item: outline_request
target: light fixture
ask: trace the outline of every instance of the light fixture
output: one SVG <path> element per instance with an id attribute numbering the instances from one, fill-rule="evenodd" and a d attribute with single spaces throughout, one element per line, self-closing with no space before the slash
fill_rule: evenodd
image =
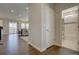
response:
<path id="1" fill-rule="evenodd" d="M 13 11 L 15 10 L 11 10 L 11 13 L 15 12 Z"/>
<path id="2" fill-rule="evenodd" d="M 28 10 L 30 8 L 26 7 L 25 9 Z"/>

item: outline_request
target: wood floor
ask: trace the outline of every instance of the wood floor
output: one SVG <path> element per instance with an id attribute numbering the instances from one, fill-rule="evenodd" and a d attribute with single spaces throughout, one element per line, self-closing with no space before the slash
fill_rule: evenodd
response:
<path id="1" fill-rule="evenodd" d="M 76 52 L 62 47 L 55 46 L 55 45 L 49 48 L 45 51 L 41 53 L 42 52 L 37 51 L 36 49 L 31 46 L 27 44 L 28 43 L 18 37 L 16 34 L 12 34 L 8 36 L 4 36 L 3 38 L 3 42 L 2 40 L 3 44 L 4 45 L 0 45 L 0 55 L 78 55 L 79 53 L 79 52 Z"/>

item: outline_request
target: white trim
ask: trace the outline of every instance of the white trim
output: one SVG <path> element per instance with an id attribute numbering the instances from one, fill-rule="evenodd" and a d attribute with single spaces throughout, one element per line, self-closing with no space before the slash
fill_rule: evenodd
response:
<path id="1" fill-rule="evenodd" d="M 77 50 L 65 47 L 65 46 L 58 44 L 55 43 L 54 45 L 66 48 L 74 51 L 79 52 L 79 50 Z"/>
<path id="2" fill-rule="evenodd" d="M 61 46 L 62 48 L 62 44 L 54 43 L 54 45 Z"/>
<path id="3" fill-rule="evenodd" d="M 27 43 L 29 44 L 36 49 L 41 52 L 45 51 L 46 49 L 47 48 L 41 49 L 37 47 L 33 44 L 30 42 Z"/>
<path id="4" fill-rule="evenodd" d="M 63 47 L 74 51 L 79 52 L 79 50 L 74 49 L 66 47 L 62 45 L 61 47 Z"/>
<path id="5" fill-rule="evenodd" d="M 42 52 L 46 50 L 48 48 L 44 48 L 43 50 L 42 48 L 40 52 Z"/>

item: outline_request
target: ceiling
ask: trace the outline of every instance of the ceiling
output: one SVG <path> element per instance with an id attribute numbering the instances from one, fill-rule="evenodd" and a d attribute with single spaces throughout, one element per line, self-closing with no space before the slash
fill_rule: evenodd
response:
<path id="1" fill-rule="evenodd" d="M 15 20 L 28 21 L 28 8 L 27 3 L 0 3 L 0 19 L 4 19 Z"/>

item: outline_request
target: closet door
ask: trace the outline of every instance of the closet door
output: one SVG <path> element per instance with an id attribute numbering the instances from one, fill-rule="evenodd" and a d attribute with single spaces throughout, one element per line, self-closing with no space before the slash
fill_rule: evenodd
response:
<path id="1" fill-rule="evenodd" d="M 78 46 L 79 32 L 79 28 L 77 27 L 79 27 L 78 14 L 78 10 L 71 10 L 73 11 L 69 11 L 65 13 L 64 14 L 63 21 L 64 19 L 64 39 L 62 39 L 62 46 L 63 46 L 70 49 L 77 51 L 78 51 Z"/>

